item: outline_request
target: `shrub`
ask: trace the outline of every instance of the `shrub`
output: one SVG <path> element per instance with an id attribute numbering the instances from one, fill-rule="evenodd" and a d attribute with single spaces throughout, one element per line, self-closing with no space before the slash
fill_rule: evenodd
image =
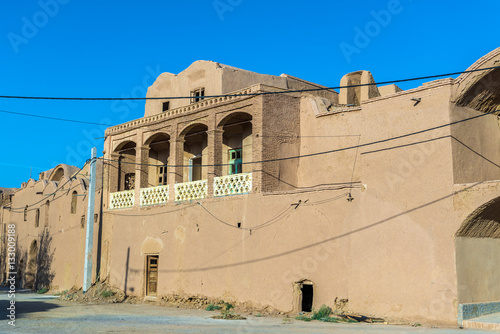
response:
<path id="1" fill-rule="evenodd" d="M 221 308 L 222 307 L 217 305 L 211 304 L 209 304 L 206 308 L 207 312 L 208 311 L 220 310 Z"/>
<path id="2" fill-rule="evenodd" d="M 49 289 L 45 287 L 42 288 L 36 292 L 39 294 L 43 294 L 49 291 Z"/>
<path id="3" fill-rule="evenodd" d="M 108 298 L 114 295 L 115 293 L 112 291 L 108 289 L 104 290 L 99 294 L 103 297 Z"/>
<path id="4" fill-rule="evenodd" d="M 313 314 L 311 318 L 315 320 L 320 320 L 324 318 L 328 318 L 333 312 L 331 308 L 329 306 L 323 305 L 322 305 L 319 310 L 313 312 Z"/>

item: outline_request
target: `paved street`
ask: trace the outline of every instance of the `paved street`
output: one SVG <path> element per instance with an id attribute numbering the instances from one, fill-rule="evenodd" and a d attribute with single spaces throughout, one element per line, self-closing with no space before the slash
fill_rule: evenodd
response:
<path id="1" fill-rule="evenodd" d="M 147 305 L 123 304 L 83 304 L 61 301 L 52 296 L 35 294 L 30 292 L 16 292 L 15 310 L 16 314 L 15 327 L 8 325 L 7 310 L 9 300 L 6 291 L 1 291 L 0 296 L 0 305 L 2 317 L 0 321 L 0 333 L 143 333 L 342 333 L 457 333 L 488 333 L 483 330 L 469 330 L 438 328 L 398 326 L 371 324 L 341 324 L 317 322 L 306 322 L 294 320 L 287 321 L 280 317 L 259 317 L 249 316 L 247 320 L 217 320 L 209 318 L 217 313 L 205 311 L 164 307 Z"/>

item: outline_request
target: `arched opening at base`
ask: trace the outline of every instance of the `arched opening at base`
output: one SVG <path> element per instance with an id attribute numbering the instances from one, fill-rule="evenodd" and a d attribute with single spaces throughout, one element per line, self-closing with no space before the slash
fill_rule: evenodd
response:
<path id="1" fill-rule="evenodd" d="M 500 301 L 500 266 L 498 266 L 500 259 L 500 197 L 486 203 L 475 210 L 464 222 L 455 236 L 458 303 L 472 303 Z"/>
<path id="2" fill-rule="evenodd" d="M 31 245 L 29 249 L 28 262 L 27 266 L 26 275 L 25 287 L 30 289 L 34 289 L 35 287 L 36 278 L 37 266 L 37 255 L 38 249 L 36 240 L 34 240 Z"/>

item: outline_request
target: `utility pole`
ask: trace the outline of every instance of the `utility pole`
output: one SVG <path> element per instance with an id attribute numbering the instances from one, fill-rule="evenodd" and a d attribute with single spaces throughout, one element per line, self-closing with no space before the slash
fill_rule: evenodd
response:
<path id="1" fill-rule="evenodd" d="M 83 291 L 84 293 L 91 287 L 92 273 L 93 233 L 94 227 L 94 221 L 93 223 L 94 215 L 95 197 L 95 193 L 96 173 L 97 149 L 94 147 L 91 152 L 90 173 L 90 183 L 88 191 L 88 203 L 87 218 L 86 241 L 85 257 L 84 274 Z"/>

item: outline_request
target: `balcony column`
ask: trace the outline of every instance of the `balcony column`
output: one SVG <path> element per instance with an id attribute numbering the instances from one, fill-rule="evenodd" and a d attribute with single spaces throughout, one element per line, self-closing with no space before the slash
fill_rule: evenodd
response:
<path id="1" fill-rule="evenodd" d="M 223 165 L 221 167 L 222 161 L 222 150 L 223 130 L 207 130 L 208 150 L 208 158 L 206 163 L 208 169 L 207 178 L 207 197 L 212 199 L 214 192 L 214 178 L 222 176 Z"/>
<path id="2" fill-rule="evenodd" d="M 109 192 L 111 193 L 116 192 L 121 190 L 120 185 L 121 181 L 122 173 L 120 169 L 120 154 L 115 152 L 110 154 L 110 161 L 106 162 L 107 166 L 106 167 L 108 171 L 108 175 L 107 176 L 109 184 Z"/>
<path id="3" fill-rule="evenodd" d="M 185 139 L 176 137 L 170 140 L 170 152 L 168 172 L 169 174 L 169 178 L 168 182 L 169 186 L 169 202 L 175 201 L 175 183 L 183 183 L 183 174 L 184 152 L 184 145 Z"/>
<path id="4" fill-rule="evenodd" d="M 134 205 L 139 207 L 140 203 L 140 188 L 148 188 L 148 173 L 149 153 L 150 147 L 147 145 L 136 148 L 135 173 L 135 180 L 134 191 L 135 201 Z"/>

